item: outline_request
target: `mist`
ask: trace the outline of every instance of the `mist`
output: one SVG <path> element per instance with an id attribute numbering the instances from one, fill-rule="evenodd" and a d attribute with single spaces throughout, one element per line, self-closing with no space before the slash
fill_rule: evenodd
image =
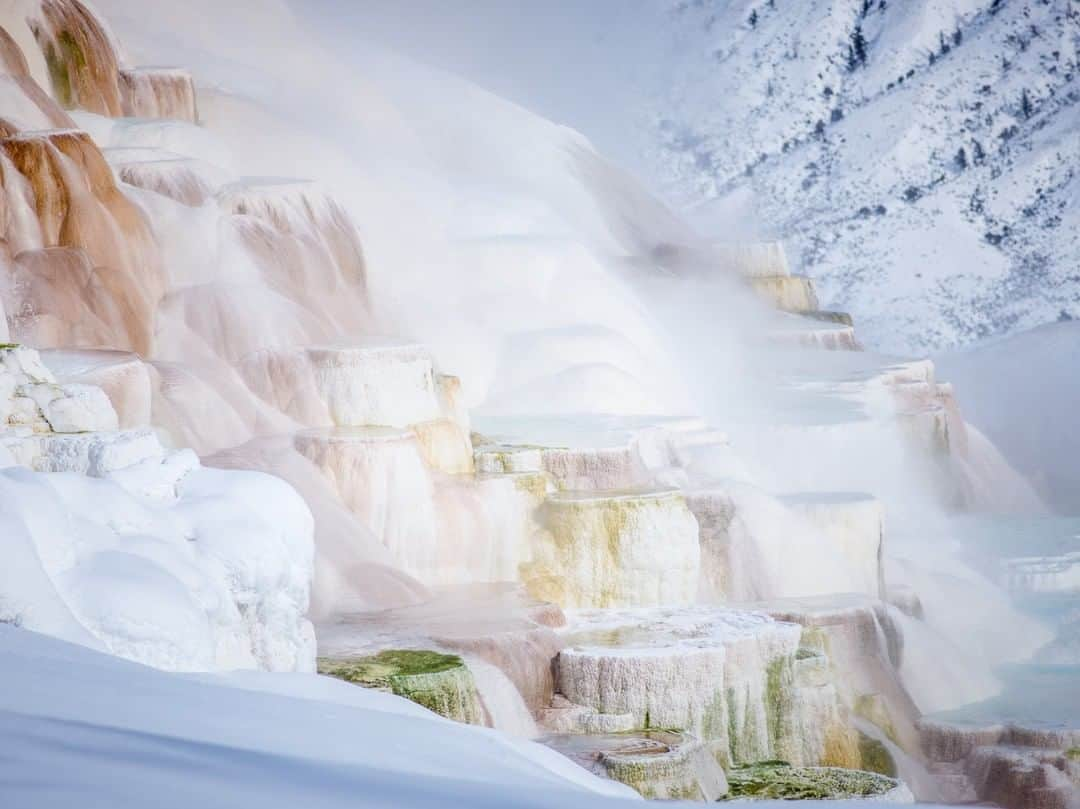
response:
<path id="1" fill-rule="evenodd" d="M 16 625 L 168 672 L 263 670 L 263 688 L 373 712 L 424 708 L 481 733 L 444 737 L 487 790 L 542 782 L 580 798 L 737 796 L 741 777 L 779 766 L 814 779 L 824 766 L 848 773 L 827 796 L 956 802 L 994 797 L 977 756 L 995 756 L 1055 710 L 1046 704 L 991 740 L 978 723 L 995 700 L 1014 701 L 1015 667 L 1065 659 L 1055 676 L 1069 680 L 1070 557 L 1049 540 L 1027 559 L 1002 525 L 1059 535 L 1039 486 L 966 421 L 964 400 L 928 359 L 866 351 L 857 317 L 825 308 L 814 281 L 755 218 L 756 200 L 745 188 L 702 212 L 654 181 L 648 112 L 677 53 L 665 3 L 229 3 L 147 4 L 142 0 L 25 2 L 0 16 L 13 41 L 37 53 L 5 86 L 18 113 L 0 150 L 5 218 L 2 296 L 11 342 L 1 347 L 8 419 L 2 474 L 14 572 L 0 578 L 0 603 Z M 1072 726 L 1053 726 L 1015 772 L 1036 761 L 1056 785 Z M 444 723 L 413 728 L 427 762 Z M 378 747 L 359 721 L 341 749 Z M 70 39 L 86 52 L 58 66 L 57 47 Z M 492 746 L 506 747 L 505 771 L 490 762 Z M 423 778 L 455 769 L 440 757 Z M 74 539 L 56 526 L 70 514 Z"/>

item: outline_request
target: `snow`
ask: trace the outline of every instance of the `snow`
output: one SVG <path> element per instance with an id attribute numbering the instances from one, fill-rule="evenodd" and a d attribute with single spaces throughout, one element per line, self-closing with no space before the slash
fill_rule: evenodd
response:
<path id="1" fill-rule="evenodd" d="M 166 669 L 197 670 L 259 667 L 301 671 L 314 668 L 314 635 L 306 616 L 312 567 L 311 517 L 300 498 L 281 481 L 256 473 L 205 469 L 189 454 L 180 453 L 152 462 L 161 466 L 164 483 L 150 470 L 127 467 L 119 480 L 102 480 L 71 473 L 40 474 L 17 466 L 0 470 L 0 532 L 5 538 L 5 564 L 0 574 L 0 611 L 5 621 L 112 652 L 117 655 Z"/>
<path id="2" fill-rule="evenodd" d="M 148 795 L 160 807 L 235 806 L 293 807 L 306 805 L 363 807 L 457 805 L 502 807 L 510 793 L 521 806 L 608 806 L 605 796 L 629 798 L 635 795 L 621 784 L 596 778 L 552 750 L 484 729 L 449 722 L 403 699 L 315 676 L 248 674 L 181 676 L 159 672 L 9 626 L 0 626 L 0 738 L 7 753 L 0 765 L 5 801 L 29 809 L 70 806 L 75 796 L 83 807 L 143 807 Z"/>
<path id="3" fill-rule="evenodd" d="M 796 347 L 857 349 L 853 328 L 789 315 L 769 316 L 731 266 L 792 280 L 785 253 L 823 270 L 826 294 L 871 316 L 871 337 L 906 345 L 956 342 L 1014 322 L 970 304 L 1014 273 L 1011 259 L 972 225 L 973 204 L 914 176 L 942 163 L 938 85 L 922 76 L 895 93 L 878 87 L 932 48 L 944 24 L 1002 33 L 968 0 L 921 14 L 811 1 L 747 22 L 746 3 L 677 5 L 656 34 L 675 34 L 688 69 L 671 90 L 657 162 L 680 204 L 692 205 L 709 231 L 702 239 L 578 133 L 454 77 L 351 38 L 337 53 L 306 30 L 323 22 L 308 6 L 200 0 L 147 15 L 145 0 L 99 0 L 137 60 L 187 65 L 205 125 L 76 114 L 100 145 L 114 149 L 110 168 L 87 135 L 65 136 L 98 163 L 99 180 L 146 236 L 111 279 L 151 272 L 154 288 L 130 323 L 140 345 L 68 328 L 49 301 L 84 297 L 67 265 L 92 279 L 102 256 L 38 251 L 23 276 L 50 269 L 43 343 L 134 346 L 122 376 L 80 357 L 57 361 L 77 378 L 60 385 L 45 372 L 4 383 L 4 463 L 18 460 L 54 474 L 0 470 L 0 531 L 12 559 L 0 574 L 2 618 L 163 669 L 311 671 L 316 641 L 306 613 L 314 574 L 323 642 L 370 620 L 389 644 L 412 636 L 390 612 L 342 615 L 342 610 L 404 608 L 432 634 L 447 608 L 424 589 L 523 579 L 533 593 L 568 606 L 688 605 L 699 596 L 703 515 L 711 521 L 748 598 L 881 591 L 882 512 L 888 512 L 895 579 L 918 586 L 928 618 L 908 620 L 905 680 L 922 707 L 949 707 L 994 691 L 993 663 L 1031 651 L 1048 637 L 950 554 L 941 514 L 964 494 L 956 467 L 973 461 L 950 387 L 934 383 L 932 366 L 872 356 L 826 360 Z M 225 745 L 248 767 L 301 774 L 271 804 L 320 781 L 319 789 L 361 788 L 371 766 L 409 774 L 364 798 L 406 800 L 428 775 L 446 779 L 425 798 L 454 803 L 478 783 L 519 792 L 530 774 L 571 771 L 529 750 L 462 763 L 474 737 L 384 731 L 377 718 L 338 714 L 323 680 L 263 675 L 154 681 L 321 695 L 311 721 L 260 702 L 260 725 L 192 740 L 182 753 L 244 790 L 252 779 L 214 768 Z M 627 647 L 565 653 L 590 662 L 578 690 L 604 692 L 623 677 L 655 693 L 679 673 L 701 681 L 663 698 L 693 703 L 703 725 L 725 682 L 754 700 L 743 753 L 752 758 L 783 754 L 764 743 L 768 668 L 779 656 L 793 665 L 800 628 L 764 620 L 767 629 L 740 639 L 677 643 L 677 655 Z M 561 620 L 558 606 L 491 639 L 475 627 L 476 613 L 499 609 L 472 595 L 458 620 L 472 630 L 456 644 L 477 655 L 489 713 L 500 726 L 531 733 L 528 711 L 551 704 L 551 660 L 559 650 L 534 634 Z M 811 763 L 822 759 L 826 723 L 842 721 L 832 683 L 817 683 L 793 747 Z M 1059 122 L 1023 134 L 1041 151 L 1028 161 L 1001 147 L 1018 184 L 1054 174 L 1050 150 L 1071 147 L 1073 134 Z M 763 219 L 789 241 L 734 249 L 731 196 L 751 200 L 755 190 Z M 852 14 L 871 15 L 865 26 L 874 58 L 850 77 L 835 57 L 849 40 Z M 147 701 L 137 733 L 167 737 L 173 707 Z M 879 665 L 878 608 L 868 595 L 854 613 Z M 494 476 L 474 478 L 466 407 L 481 408 L 482 468 Z M 66 742 L 110 734 L 63 704 Z M 874 194 L 903 194 L 900 230 L 881 227 Z M 774 492 L 847 488 L 870 494 L 783 502 Z M 207 463 L 260 468 L 288 479 L 202 467 L 195 452 L 217 452 Z M 684 489 L 707 484 L 720 493 L 700 509 L 688 508 Z M 151 755 L 127 736 L 104 743 L 120 758 Z M 999 221 L 1017 213 L 1005 200 L 979 201 Z M 13 181 L 6 196 L 22 218 L 27 191 Z M 816 115 L 835 111 L 821 138 L 805 136 Z M 629 701 L 647 721 L 649 694 L 637 690 Z M 367 710 L 364 695 L 336 690 L 355 710 Z M 685 651 L 708 659 L 700 668 L 680 669 Z M 866 197 L 868 215 L 835 216 Z M 60 733 L 36 724 L 31 732 L 50 743 Z M 218 704 L 200 691 L 197 717 Z M 280 720 L 287 745 L 265 727 Z M 484 775 L 455 792 L 470 769 Z"/>
<path id="4" fill-rule="evenodd" d="M 758 0 L 657 0 L 639 3 L 488 1 L 468 20 L 439 2 L 417 0 L 409 9 L 342 11 L 353 24 L 334 36 L 367 29 L 405 53 L 453 72 L 577 129 L 692 215 L 707 237 L 722 241 L 756 236 L 783 240 L 794 269 L 814 277 L 826 308 L 852 311 L 866 345 L 901 353 L 945 348 L 1054 321 L 1064 311 L 1076 316 L 1080 292 L 1072 269 L 1080 256 L 1076 225 L 1080 184 L 1072 164 L 1078 147 L 1076 10 L 1059 3 L 995 3 L 990 0 L 910 0 L 900 3 L 827 0 L 787 3 Z M 866 41 L 866 63 L 848 67 L 856 26 Z M 561 43 L 558 61 L 537 47 L 538 32 Z"/>

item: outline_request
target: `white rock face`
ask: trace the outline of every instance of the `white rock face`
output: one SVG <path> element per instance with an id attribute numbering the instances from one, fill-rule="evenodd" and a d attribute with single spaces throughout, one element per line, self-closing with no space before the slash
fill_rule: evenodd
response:
<path id="1" fill-rule="evenodd" d="M 0 349 L 0 414 L 9 425 L 30 427 L 38 432 L 69 433 L 83 433 L 95 431 L 115 431 L 118 427 L 117 415 L 108 398 L 100 388 L 84 384 L 59 384 L 53 374 L 45 365 L 36 351 L 22 346 L 9 345 Z"/>
<path id="2" fill-rule="evenodd" d="M 100 388 L 82 384 L 70 384 L 61 386 L 47 385 L 37 385 L 23 389 L 28 397 L 35 401 L 52 431 L 58 433 L 78 433 L 117 430 L 119 426 L 116 414 L 108 398 Z"/>
<path id="3" fill-rule="evenodd" d="M 126 352 L 97 350 L 48 350 L 40 353 L 42 361 L 61 383 L 80 383 L 98 387 L 107 395 L 117 415 L 119 428 L 131 429 L 150 425 L 152 389 L 149 367 L 137 356 Z"/>
<path id="4" fill-rule="evenodd" d="M 538 527 L 533 516 L 546 494 L 547 481 L 541 474 L 529 473 L 474 478 L 441 474 L 416 429 L 375 427 L 303 431 L 294 438 L 295 448 L 324 474 L 348 510 L 385 546 L 396 565 L 428 586 L 437 586 L 519 580 L 519 566 L 531 557 Z"/>
<path id="5" fill-rule="evenodd" d="M 798 626 L 773 620 L 762 614 L 697 606 L 689 609 L 590 611 L 572 614 L 565 635 L 569 646 L 560 653 L 557 663 L 557 688 L 570 702 L 594 708 L 602 714 L 631 714 L 639 728 L 677 728 L 709 743 L 720 762 L 727 764 L 758 761 L 802 752 L 803 747 L 792 737 L 800 726 L 795 720 L 795 657 L 802 633 Z"/>
<path id="6" fill-rule="evenodd" d="M 764 611 L 777 620 L 797 623 L 804 628 L 803 646 L 826 656 L 840 698 L 844 704 L 893 738 L 906 750 L 917 750 L 918 738 L 914 722 L 919 713 L 902 681 L 898 669 L 903 652 L 903 638 L 885 606 L 874 598 L 851 593 L 799 599 L 781 599 L 746 606 Z"/>
<path id="7" fill-rule="evenodd" d="M 523 579 L 532 595 L 570 608 L 681 605 L 692 603 L 696 594 L 700 555 L 697 523 L 680 494 L 672 489 L 631 490 L 582 492 L 559 492 L 549 497 L 542 510 L 541 520 L 546 532 L 533 548 L 533 560 L 523 569 Z"/>
<path id="8" fill-rule="evenodd" d="M 334 424 L 341 427 L 384 426 L 402 427 L 437 420 L 442 416 L 431 356 L 420 346 L 388 339 L 380 340 L 373 339 L 354 345 L 310 348 L 307 353 L 313 368 L 316 387 L 326 404 Z"/>
<path id="9" fill-rule="evenodd" d="M 431 569 L 437 556 L 434 483 L 413 433 L 406 429 L 368 427 L 333 430 L 312 430 L 298 434 L 295 439 L 295 447 L 328 477 L 347 508 L 358 517 L 390 551 L 393 559 L 412 575 L 426 573 Z"/>
<path id="10" fill-rule="evenodd" d="M 88 433 L 69 435 L 45 435 L 35 436 L 40 453 L 35 456 L 31 464 L 38 472 L 72 472 L 97 477 L 106 477 L 114 472 L 145 461 L 162 459 L 165 453 L 155 433 L 148 429 L 132 431 Z"/>
<path id="11" fill-rule="evenodd" d="M 6 621 L 87 645 L 98 646 L 123 657 L 157 667 L 178 670 L 261 668 L 277 670 L 313 670 L 315 640 L 306 614 L 312 555 L 310 514 L 293 491 L 279 480 L 255 473 L 231 473 L 191 468 L 180 484 L 177 499 L 155 501 L 139 497 L 115 482 L 74 475 L 44 475 L 20 468 L 0 470 L 0 526 L 6 564 L 0 574 L 0 611 Z"/>

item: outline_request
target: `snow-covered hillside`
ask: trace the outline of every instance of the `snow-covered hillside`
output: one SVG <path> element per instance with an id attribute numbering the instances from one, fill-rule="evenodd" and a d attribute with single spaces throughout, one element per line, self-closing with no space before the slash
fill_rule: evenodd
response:
<path id="1" fill-rule="evenodd" d="M 1080 89 L 1077 85 L 1080 6 L 1071 0 L 822 0 L 671 0 L 671 22 L 680 45 L 662 66 L 670 86 L 655 103 L 658 172 L 713 236 L 722 237 L 737 213 L 750 214 L 784 240 L 802 270 L 819 279 L 826 305 L 853 312 L 865 342 L 880 349 L 907 352 L 947 347 L 1080 314 L 1080 176 L 1076 173 L 1080 146 Z"/>

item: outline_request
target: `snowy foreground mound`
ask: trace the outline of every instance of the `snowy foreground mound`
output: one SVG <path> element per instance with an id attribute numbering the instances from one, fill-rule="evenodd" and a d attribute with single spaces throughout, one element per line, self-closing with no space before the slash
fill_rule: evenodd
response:
<path id="1" fill-rule="evenodd" d="M 306 615 L 313 552 L 310 515 L 299 498 L 285 483 L 266 475 L 199 468 L 188 473 L 174 502 L 153 502 L 117 484 L 70 473 L 42 474 L 14 466 L 0 471 L 0 531 L 5 537 L 4 565 L 0 571 L 0 619 L 162 668 L 188 670 L 246 668 L 311 671 L 314 663 L 314 634 Z"/>
<path id="2" fill-rule="evenodd" d="M 143 807 L 150 795 L 158 807 L 227 806 L 291 807 L 504 806 L 510 793 L 519 806 L 606 805 L 599 796 L 635 797 L 630 788 L 592 776 L 554 751 L 490 731 L 445 720 L 406 700 L 326 678 L 248 673 L 223 676 L 170 675 L 12 627 L 0 627 L 0 744 L 7 750 L 0 767 L 4 806 L 69 806 L 76 795 L 81 806 Z"/>
<path id="3" fill-rule="evenodd" d="M 0 764 L 6 806 L 68 807 L 76 797 L 80 806 L 144 807 L 149 795 L 160 809 L 224 806 L 409 807 L 567 807 L 620 805 L 638 796 L 625 786 L 593 776 L 553 750 L 491 731 L 445 720 L 405 700 L 326 678 L 248 673 L 224 676 L 167 674 L 16 628 L 0 626 L 0 744 L 6 752 Z"/>
<path id="4" fill-rule="evenodd" d="M 101 388 L 83 384 L 60 384 L 31 348 L 0 345 L 0 532 L 4 549 L 0 578 L 0 622 L 15 624 L 161 668 L 185 670 L 252 668 L 311 671 L 314 667 L 314 633 L 307 616 L 314 555 L 312 515 L 301 498 L 284 481 L 264 474 L 204 468 L 191 450 L 167 451 L 150 428 L 118 430 L 119 417 Z"/>

